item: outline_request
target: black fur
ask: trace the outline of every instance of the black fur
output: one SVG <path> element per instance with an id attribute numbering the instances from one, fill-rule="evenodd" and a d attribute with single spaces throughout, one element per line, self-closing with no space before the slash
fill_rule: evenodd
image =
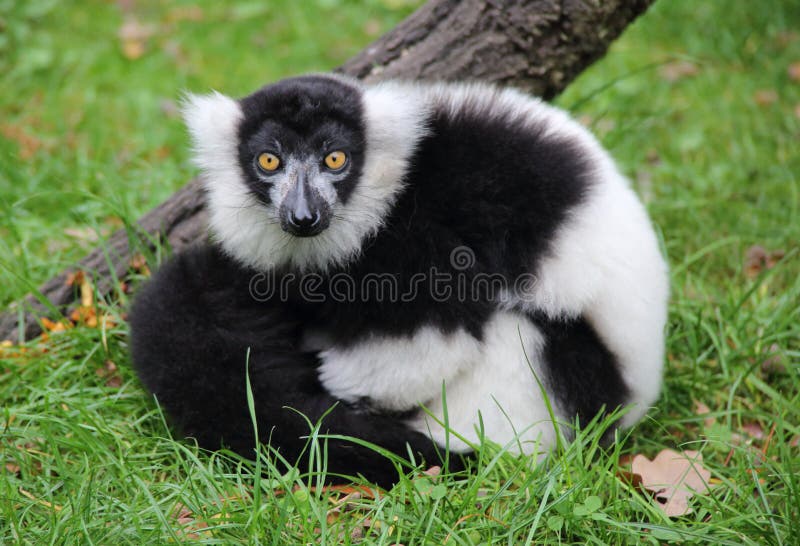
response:
<path id="1" fill-rule="evenodd" d="M 547 373 L 545 380 L 547 385 L 561 403 L 565 412 L 578 418 L 579 422 L 585 424 L 602 411 L 613 411 L 628 397 L 628 389 L 619 373 L 615 373 L 615 358 L 584 318 L 557 320 L 550 319 L 542 314 L 537 314 L 532 317 L 545 339 L 544 357 Z"/>
<path id="2" fill-rule="evenodd" d="M 362 259 L 330 272 L 316 291 L 324 295 L 332 292 L 326 281 L 338 273 L 346 273 L 359 287 L 366 275 L 389 274 L 395 278 L 400 294 L 411 292 L 414 275 L 429 273 L 432 269 L 453 279 L 449 286 L 452 296 L 443 301 L 429 290 L 420 290 L 412 301 L 379 301 L 368 297 L 345 303 L 329 298 L 322 304 L 307 304 L 307 296 L 297 294 L 296 305 L 315 307 L 310 317 L 339 344 L 346 345 L 359 339 L 367 332 L 395 335 L 411 335 L 421 324 L 433 324 L 448 332 L 462 326 L 480 339 L 483 325 L 497 307 L 496 294 L 474 293 L 459 299 L 457 281 L 471 286 L 476 275 L 500 275 L 510 287 L 518 276 L 531 270 L 548 251 L 554 233 L 571 209 L 582 201 L 590 183 L 585 160 L 573 141 L 541 138 L 542 128 L 531 127 L 507 116 L 489 118 L 481 110 L 468 110 L 456 117 L 447 116 L 445 108 L 439 108 L 430 119 L 430 134 L 423 139 L 412 161 L 406 187 L 377 236 L 365 242 Z M 474 266 L 464 270 L 454 268 L 450 254 L 458 247 L 467 247 L 475 256 Z"/>
<path id="3" fill-rule="evenodd" d="M 249 347 L 249 372 L 261 442 L 269 443 L 291 462 L 298 460 L 311 430 L 299 411 L 314 423 L 333 407 L 323 422 L 322 433 L 353 435 L 406 457 L 409 450 L 431 464 L 440 464 L 439 452 L 426 436 L 404 428 L 395 418 L 348 407 L 325 392 L 317 378 L 318 357 L 298 349 L 302 318 L 290 307 L 275 302 L 259 303 L 249 296 L 248 286 L 253 273 L 236 265 L 215 247 L 210 245 L 190 249 L 167 262 L 139 291 L 130 313 L 131 343 L 134 366 L 144 385 L 157 396 L 158 402 L 185 436 L 194 437 L 200 446 L 213 450 L 224 446 L 252 458 L 256 442 L 246 399 L 246 366 Z M 388 487 L 398 477 L 392 462 L 368 449 L 349 442 L 328 440 L 327 472 L 335 474 L 362 475 L 374 482 Z M 451 467 L 458 467 L 459 461 L 453 460 Z"/>
<path id="4" fill-rule="evenodd" d="M 499 304 L 496 292 L 479 291 L 460 297 L 458 281 L 470 286 L 477 275 L 499 275 L 510 287 L 522 273 L 533 271 L 549 251 L 555 232 L 573 209 L 584 201 L 592 184 L 589 164 L 578 144 L 568 139 L 542 136 L 544 128 L 521 122 L 509 114 L 495 115 L 475 106 L 450 116 L 447 108 L 434 104 L 427 134 L 418 145 L 403 190 L 378 233 L 364 242 L 362 255 L 355 261 L 321 275 L 317 291 L 325 301 L 310 302 L 293 283 L 287 301 L 254 302 L 247 285 L 252 274 L 208 247 L 174 257 L 144 286 L 131 313 L 133 359 L 143 381 L 187 435 L 194 436 L 204 447 L 217 448 L 221 442 L 244 454 L 252 453 L 253 441 L 244 388 L 244 365 L 246 348 L 251 347 L 250 367 L 262 441 L 269 438 L 290 460 L 298 456 L 308 430 L 305 421 L 282 407 L 291 406 L 315 420 L 337 401 L 321 387 L 316 374 L 318 358 L 297 348 L 302 332 L 313 327 L 342 347 L 374 334 L 407 336 L 423 325 L 433 325 L 448 333 L 462 327 L 480 339 L 485 324 Z M 358 90 L 350 85 L 321 77 L 304 77 L 265 88 L 240 101 L 245 117 L 240 129 L 239 161 L 247 175 L 254 154 L 268 148 L 276 138 L 282 145 L 304 150 L 334 138 L 355 160 L 351 177 L 337 189 L 345 202 L 357 182 L 364 161 L 364 119 Z M 563 323 L 533 316 L 546 338 L 547 381 L 562 405 L 585 420 L 604 407 L 609 410 L 623 403 L 627 393 L 613 357 L 583 318 Z M 407 428 L 402 421 L 407 415 L 384 415 L 341 404 L 324 420 L 324 430 L 360 437 L 404 455 L 406 442 L 428 462 L 438 462 L 437 451 L 428 438 Z M 366 275 L 387 274 L 394 278 L 399 294 L 408 293 L 419 274 L 430 275 L 432 268 L 453 278 L 451 298 L 437 298 L 428 290 L 418 290 L 412 300 L 379 301 L 365 293 L 343 303 L 332 298 L 331 278 L 343 272 L 359 283 Z M 331 444 L 328 467 L 335 472 L 357 474 L 386 485 L 396 479 L 392 465 L 373 452 L 342 442 Z M 471 268 L 453 268 L 451 252 L 458 247 L 468 247 L 476 258 Z M 254 176 L 246 175 L 251 189 L 263 200 L 268 199 Z"/>

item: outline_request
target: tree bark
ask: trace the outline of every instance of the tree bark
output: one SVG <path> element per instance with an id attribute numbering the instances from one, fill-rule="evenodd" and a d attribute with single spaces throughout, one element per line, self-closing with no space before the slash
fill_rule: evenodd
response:
<path id="1" fill-rule="evenodd" d="M 515 86 L 546 99 L 556 96 L 584 69 L 604 54 L 612 41 L 655 0 L 431 0 L 399 25 L 336 70 L 372 82 L 387 78 L 439 80 L 480 80 Z M 36 336 L 41 332 L 40 317 L 52 314 L 53 307 L 66 315 L 75 304 L 76 290 L 67 282 L 73 272 L 82 271 L 90 275 L 98 292 L 106 295 L 114 290 L 114 280 L 127 278 L 134 249 L 153 249 L 159 240 L 178 250 L 206 236 L 206 222 L 201 185 L 196 177 L 165 202 L 145 215 L 134 228 L 115 232 L 102 247 L 96 249 L 74 267 L 61 273 L 40 287 L 37 294 L 29 295 L 0 316 L 0 339 L 19 341 Z"/>

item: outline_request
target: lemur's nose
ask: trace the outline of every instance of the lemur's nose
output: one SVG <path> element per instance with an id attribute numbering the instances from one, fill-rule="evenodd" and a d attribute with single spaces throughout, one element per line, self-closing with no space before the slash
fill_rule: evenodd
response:
<path id="1" fill-rule="evenodd" d="M 316 226 L 320 220 L 320 214 L 316 211 L 309 211 L 307 207 L 304 207 L 292 210 L 290 216 L 289 220 L 292 225 L 297 228 L 304 229 L 310 228 Z"/>
<path id="2" fill-rule="evenodd" d="M 281 227 L 285 231 L 299 237 L 307 237 L 315 235 L 327 228 L 329 220 L 329 207 L 317 192 L 311 188 L 304 171 L 301 171 L 295 184 L 288 192 L 281 206 Z"/>

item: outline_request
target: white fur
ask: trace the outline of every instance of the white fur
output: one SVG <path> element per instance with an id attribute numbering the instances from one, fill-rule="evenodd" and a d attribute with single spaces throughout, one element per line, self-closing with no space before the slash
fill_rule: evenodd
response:
<path id="1" fill-rule="evenodd" d="M 345 348 L 331 348 L 321 351 L 320 378 L 324 387 L 336 397 L 352 402 L 368 396 L 379 408 L 400 411 L 419 408 L 421 403 L 440 420 L 444 421 L 443 386 L 445 390 L 450 429 L 475 444 L 479 439 L 477 429 L 480 415 L 488 438 L 503 445 L 508 444 L 511 450 L 530 454 L 544 452 L 552 446 L 556 434 L 533 372 L 545 381 L 540 356 L 543 340 L 537 328 L 524 316 L 515 312 L 497 312 L 486 326 L 482 342 L 463 330 L 447 334 L 434 327 L 423 327 L 410 337 L 371 336 L 358 344 Z M 432 435 L 438 443 L 445 445 L 447 432 L 424 412 L 408 424 L 413 428 Z M 469 445 L 451 435 L 450 446 L 456 450 L 468 450 Z M 557 401 L 550 401 L 558 409 Z"/>
<path id="2" fill-rule="evenodd" d="M 628 426 L 639 420 L 659 395 L 664 355 L 664 331 L 669 293 L 668 267 L 659 250 L 658 242 L 644 207 L 610 157 L 590 132 L 563 111 L 513 89 L 502 90 L 481 84 L 465 84 L 442 84 L 429 88 L 430 97 L 447 104 L 453 113 L 466 105 L 483 110 L 488 115 L 507 114 L 518 120 L 528 119 L 532 125 L 545 126 L 545 137 L 578 142 L 594 167 L 593 187 L 590 196 L 578 210 L 572 211 L 569 221 L 560 229 L 553 245 L 553 251 L 537 269 L 531 268 L 535 281 L 532 291 L 511 297 L 510 306 L 543 311 L 553 318 L 585 315 L 603 341 L 618 359 L 623 379 L 630 391 L 629 403 L 635 406 L 622 418 L 622 424 Z"/>
<path id="3" fill-rule="evenodd" d="M 664 338 L 669 292 L 668 267 L 660 252 L 657 239 L 644 207 L 608 155 L 590 133 L 558 110 L 559 125 L 556 134 L 579 139 L 583 150 L 590 155 L 595 168 L 594 185 L 586 202 L 572 213 L 555 238 L 551 254 L 532 272 L 536 281 L 532 290 L 524 294 L 518 294 L 516 304 L 525 309 L 543 311 L 552 318 L 585 316 L 603 341 L 618 360 L 622 377 L 630 392 L 628 403 L 633 406 L 621 421 L 625 427 L 638 421 L 657 398 L 660 390 L 664 355 Z"/>
<path id="4" fill-rule="evenodd" d="M 371 336 L 353 346 L 345 348 L 330 348 L 321 352 L 320 380 L 326 389 L 339 398 L 353 402 L 363 397 L 371 398 L 381 408 L 401 411 L 418 408 L 420 402 L 431 400 L 440 396 L 443 381 L 448 383 L 456 376 L 477 364 L 482 359 L 482 347 L 476 339 L 463 329 L 445 335 L 437 328 L 425 325 L 410 337 L 395 337 Z"/>
<path id="5" fill-rule="evenodd" d="M 555 443 L 555 429 L 536 378 L 544 382 L 545 378 L 541 357 L 543 338 L 533 323 L 521 314 L 512 312 L 497 312 L 486 326 L 479 359 L 472 361 L 470 366 L 447 382 L 445 401 L 439 394 L 424 405 L 434 416 L 434 420 L 424 413 L 409 423 L 412 428 L 431 435 L 439 445 L 446 445 L 448 433 L 437 421 L 445 423 L 444 410 L 446 404 L 449 430 L 477 445 L 480 439 L 479 426 L 482 421 L 485 438 L 507 447 L 510 451 L 536 455 L 546 453 Z M 470 449 L 469 445 L 450 432 L 448 445 L 456 451 Z M 556 400 L 550 399 L 557 421 L 563 419 Z"/>

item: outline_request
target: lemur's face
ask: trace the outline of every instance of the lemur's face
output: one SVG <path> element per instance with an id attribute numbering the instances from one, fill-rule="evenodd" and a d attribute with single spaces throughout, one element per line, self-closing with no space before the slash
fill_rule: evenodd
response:
<path id="1" fill-rule="evenodd" d="M 389 85 L 366 88 L 358 82 L 340 77 L 319 75 L 294 78 L 270 85 L 238 101 L 218 93 L 186 96 L 183 113 L 192 138 L 194 163 L 201 168 L 209 214 L 209 224 L 217 242 L 240 262 L 261 270 L 280 266 L 321 272 L 335 265 L 343 265 L 361 252 L 364 241 L 381 227 L 403 185 L 403 178 L 409 167 L 411 154 L 425 132 L 426 110 L 412 94 L 399 93 Z"/>
<path id="2" fill-rule="evenodd" d="M 359 92 L 337 84 L 325 85 L 325 80 L 294 80 L 292 87 L 276 85 L 260 91 L 240 101 L 245 117 L 239 129 L 239 162 L 249 188 L 266 209 L 272 222 L 277 222 L 285 232 L 298 237 L 308 237 L 320 234 L 337 218 L 337 207 L 346 204 L 361 175 L 364 161 L 364 133 Z"/>

